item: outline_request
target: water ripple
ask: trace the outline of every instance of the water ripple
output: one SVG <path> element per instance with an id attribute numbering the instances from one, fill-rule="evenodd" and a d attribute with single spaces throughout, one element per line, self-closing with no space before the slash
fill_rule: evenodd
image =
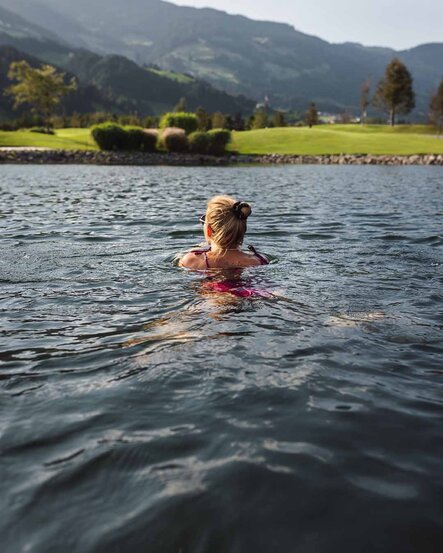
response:
<path id="1" fill-rule="evenodd" d="M 231 168 L 4 166 L 0 175 L 1 212 L 0 223 L 0 429 L 2 521 L 2 549 L 9 553 L 62 551 L 103 553 L 124 551 L 157 553 L 359 551 L 436 553 L 443 547 L 441 460 L 443 456 L 442 414 L 443 298 L 441 217 L 443 210 L 441 167 L 283 167 Z M 269 266 L 243 271 L 237 285 L 258 291 L 249 298 L 211 291 L 207 281 L 221 276 L 187 272 L 175 266 L 176 254 L 201 241 L 200 216 L 208 196 L 225 191 L 252 202 L 253 213 L 248 223 L 248 240 L 273 259 Z"/>

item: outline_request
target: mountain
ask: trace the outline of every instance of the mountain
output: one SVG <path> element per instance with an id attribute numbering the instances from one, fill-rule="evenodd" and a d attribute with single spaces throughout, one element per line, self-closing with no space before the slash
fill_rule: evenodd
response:
<path id="1" fill-rule="evenodd" d="M 406 63 L 413 76 L 417 99 L 416 116 L 425 116 L 431 92 L 437 87 L 443 73 L 443 44 L 429 44 L 401 52 L 388 48 L 368 47 L 353 43 L 333 44 L 303 33 L 284 23 L 257 21 L 211 9 L 201 9 L 179 6 L 159 0 L 108 0 L 0 0 L 1 4 L 39 25 L 55 30 L 73 45 L 87 47 L 100 55 L 112 53 L 128 57 L 140 64 L 155 63 L 166 69 L 191 74 L 231 93 L 240 93 L 259 101 L 267 95 L 274 107 L 305 108 L 308 101 L 314 100 L 322 110 L 340 111 L 349 108 L 358 109 L 361 82 L 371 76 L 374 86 L 381 76 L 387 63 L 396 55 Z"/>
<path id="2" fill-rule="evenodd" d="M 152 114 L 171 109 L 181 97 L 186 97 L 189 108 L 194 110 L 200 105 L 210 112 L 219 110 L 232 113 L 241 112 L 250 112 L 254 106 L 254 102 L 242 96 L 233 96 L 217 89 L 205 82 L 189 76 L 160 70 L 152 67 L 142 67 L 121 55 L 100 55 L 84 49 L 70 46 L 55 34 L 27 21 L 4 8 L 0 8 L 0 45 L 13 48 L 0 48 L 0 63 L 3 68 L 3 76 L 6 80 L 7 69 L 6 64 L 17 59 L 17 55 L 23 54 L 22 60 L 32 57 L 32 65 L 39 65 L 43 62 L 50 63 L 77 77 L 80 84 L 78 95 L 86 88 L 91 92 L 91 102 L 73 103 L 71 95 L 66 103 L 76 105 L 76 110 L 80 112 L 102 110 L 129 113 Z M 5 80 L 3 87 L 10 83 Z"/>
<path id="3" fill-rule="evenodd" d="M 96 86 L 90 85 L 80 85 L 77 90 L 65 98 L 62 103 L 62 112 L 68 113 L 89 113 L 99 111 L 113 112 L 120 111 L 120 106 L 100 92 Z M 42 61 L 10 46 L 0 46 L 0 91 L 2 91 L 12 83 L 7 76 L 9 67 L 12 62 L 24 60 L 34 67 L 40 66 Z M 13 99 L 9 96 L 1 95 L 0 112 L 0 119 L 7 119 L 14 118 L 24 112 L 24 109 L 14 110 L 13 105 Z M 69 72 L 68 77 L 74 75 Z"/>
<path id="4" fill-rule="evenodd" d="M 15 38 L 31 38 L 42 41 L 46 41 L 58 40 L 59 42 L 63 42 L 63 40 L 55 34 L 45 28 L 33 23 L 32 23 L 19 15 L 6 9 L 0 5 L 0 33 Z"/>

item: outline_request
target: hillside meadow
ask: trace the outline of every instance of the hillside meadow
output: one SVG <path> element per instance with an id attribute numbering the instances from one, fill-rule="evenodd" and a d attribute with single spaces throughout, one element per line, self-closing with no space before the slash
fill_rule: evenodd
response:
<path id="1" fill-rule="evenodd" d="M 307 155 L 340 154 L 408 155 L 417 154 L 443 154 L 443 138 L 437 136 L 434 130 L 424 125 L 399 126 L 392 128 L 380 125 L 359 126 L 355 125 L 321 125 L 312 128 L 298 127 L 271 128 L 233 133 L 233 140 L 228 149 L 243 154 L 294 154 Z M 90 135 L 90 129 L 57 129 L 55 135 L 48 135 L 24 131 L 8 132 L 0 131 L 0 147 L 43 147 L 53 149 L 84 150 L 96 150 L 97 148 Z"/>

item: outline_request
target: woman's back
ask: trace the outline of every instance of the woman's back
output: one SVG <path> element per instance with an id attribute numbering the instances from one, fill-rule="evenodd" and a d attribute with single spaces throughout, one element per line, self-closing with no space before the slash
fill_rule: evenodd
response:
<path id="1" fill-rule="evenodd" d="M 217 252 L 212 252 L 210 249 L 206 250 L 196 250 L 188 252 L 180 261 L 180 266 L 196 270 L 219 269 L 226 269 L 243 268 L 267 264 L 268 260 L 253 249 L 249 253 L 238 249 L 233 250 L 229 250 L 221 254 Z"/>

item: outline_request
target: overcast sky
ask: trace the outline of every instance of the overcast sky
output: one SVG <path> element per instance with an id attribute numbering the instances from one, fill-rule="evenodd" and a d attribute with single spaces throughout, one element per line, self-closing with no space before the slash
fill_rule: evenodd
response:
<path id="1" fill-rule="evenodd" d="M 315 35 L 331 42 L 359 42 L 366 45 L 388 46 L 397 49 L 410 48 L 426 42 L 443 42 L 443 0 L 265 0 L 169 0 L 177 4 L 199 7 L 212 7 L 236 14 L 241 14 L 256 19 L 262 19 L 288 23 L 304 33 Z"/>

